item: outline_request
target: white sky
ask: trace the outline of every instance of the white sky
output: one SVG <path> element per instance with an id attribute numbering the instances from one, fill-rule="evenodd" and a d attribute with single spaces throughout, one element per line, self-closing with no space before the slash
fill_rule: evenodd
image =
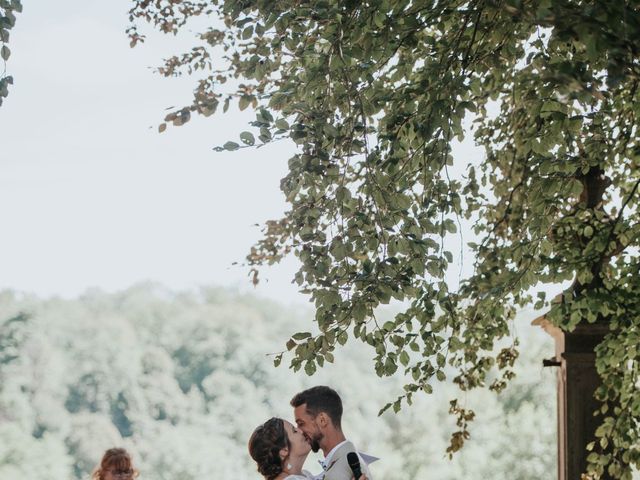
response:
<path id="1" fill-rule="evenodd" d="M 144 29 L 150 40 L 131 50 L 126 33 L 130 0 L 34 0 L 26 4 L 11 35 L 8 71 L 16 79 L 0 112 L 0 287 L 48 295 L 75 296 L 94 286 L 109 291 L 124 289 L 137 282 L 151 280 L 178 289 L 207 285 L 229 286 L 254 292 L 288 304 L 308 301 L 291 283 L 297 264 L 295 257 L 262 271 L 263 282 L 254 290 L 248 278 L 248 268 L 237 265 L 261 236 L 259 224 L 281 216 L 286 206 L 278 184 L 287 171 L 287 161 L 294 151 L 293 143 L 280 142 L 263 148 L 217 153 L 212 148 L 238 136 L 254 113 L 236 111 L 205 118 L 196 117 L 184 127 L 169 127 L 162 135 L 156 132 L 168 106 L 188 104 L 195 81 L 189 78 L 167 79 L 151 71 L 166 57 L 193 47 L 191 35 L 181 38 L 153 33 L 150 27 Z M 453 150 L 461 166 L 484 155 L 469 138 Z M 458 275 L 471 273 L 473 260 L 466 252 L 461 269 L 452 269 L 449 280 L 456 284 Z M 464 243 L 474 239 L 469 227 L 463 225 Z M 451 247 L 456 258 L 459 244 Z"/>
<path id="2" fill-rule="evenodd" d="M 211 148 L 236 138 L 250 117 L 235 113 L 194 120 L 186 126 L 156 133 L 166 107 L 188 103 L 194 82 L 188 78 L 167 80 L 151 71 L 165 57 L 180 50 L 175 37 L 158 35 L 132 50 L 125 33 L 129 0 L 38 0 L 27 2 L 11 35 L 8 69 L 16 81 L 0 111 L 0 287 L 51 295 L 74 296 L 93 286 L 116 291 L 139 281 L 154 280 L 173 288 L 187 288 L 202 284 L 230 285 L 253 291 L 244 268 L 230 264 L 243 259 L 252 244 L 260 238 L 260 229 L 253 224 L 280 217 L 286 206 L 278 185 L 294 147 L 283 143 L 259 149 L 216 154 Z M 257 293 L 285 302 L 306 301 L 290 282 L 295 270 L 295 258 L 263 272 L 267 282 L 257 287 Z"/>

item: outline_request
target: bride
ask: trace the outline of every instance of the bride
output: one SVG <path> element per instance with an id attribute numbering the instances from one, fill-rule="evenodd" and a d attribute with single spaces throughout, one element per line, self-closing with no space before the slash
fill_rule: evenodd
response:
<path id="1" fill-rule="evenodd" d="M 258 471 L 267 480 L 309 480 L 314 478 L 313 474 L 301 469 L 311 450 L 311 446 L 301 431 L 289 422 L 280 418 L 273 417 L 255 429 L 249 440 L 249 453 L 256 462 Z M 358 480 L 367 480 L 363 474 Z"/>

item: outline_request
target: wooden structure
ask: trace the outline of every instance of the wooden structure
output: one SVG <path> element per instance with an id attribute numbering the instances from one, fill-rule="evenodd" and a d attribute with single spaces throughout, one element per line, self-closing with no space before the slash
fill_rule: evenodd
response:
<path id="1" fill-rule="evenodd" d="M 600 406 L 593 395 L 601 382 L 595 367 L 595 348 L 603 339 L 609 329 L 606 324 L 581 324 L 572 332 L 566 333 L 554 326 L 543 316 L 533 321 L 533 325 L 539 325 L 555 339 L 555 358 L 543 361 L 545 366 L 557 367 L 558 445 L 558 480 L 579 480 L 586 469 L 586 445 L 595 439 L 595 430 L 599 424 L 599 418 L 592 415 Z M 611 479 L 604 473 L 603 480 Z"/>

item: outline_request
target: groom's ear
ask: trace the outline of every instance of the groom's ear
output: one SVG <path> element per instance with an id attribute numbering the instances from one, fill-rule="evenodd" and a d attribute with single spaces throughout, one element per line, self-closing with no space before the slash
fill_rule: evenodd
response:
<path id="1" fill-rule="evenodd" d="M 329 420 L 328 415 L 324 412 L 320 412 L 318 415 L 318 423 L 321 428 L 326 428 L 329 422 Z"/>

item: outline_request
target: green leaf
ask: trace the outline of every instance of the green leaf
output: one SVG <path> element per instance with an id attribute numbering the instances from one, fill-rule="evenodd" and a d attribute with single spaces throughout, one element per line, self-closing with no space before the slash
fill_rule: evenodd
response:
<path id="1" fill-rule="evenodd" d="M 279 367 L 281 363 L 282 359 L 282 355 L 280 354 L 278 355 L 276 355 L 274 359 L 274 367 Z"/>
<path id="2" fill-rule="evenodd" d="M 378 415 L 379 416 L 380 416 L 387 410 L 392 406 L 392 403 L 387 403 L 383 408 L 379 410 Z"/>
<path id="3" fill-rule="evenodd" d="M 260 108 L 256 115 L 257 119 L 259 122 L 268 124 L 272 123 L 274 119 L 272 115 L 268 110 L 264 108 Z"/>
<path id="4" fill-rule="evenodd" d="M 592 227 L 589 225 L 587 225 L 584 229 L 584 236 L 588 238 L 590 238 L 593 236 L 594 232 L 593 227 Z"/>
<path id="5" fill-rule="evenodd" d="M 287 121 L 283 119 L 278 119 L 277 121 L 276 119 L 275 126 L 279 129 L 284 130 L 288 130 L 290 127 Z"/>
<path id="6" fill-rule="evenodd" d="M 242 39 L 245 40 L 249 39 L 253 35 L 254 29 L 254 27 L 252 26 L 247 26 L 242 32 Z"/>
<path id="7" fill-rule="evenodd" d="M 390 332 L 394 330 L 395 326 L 395 322 L 391 321 L 387 321 L 383 326 L 383 329 L 388 332 Z"/>
<path id="8" fill-rule="evenodd" d="M 407 366 L 410 360 L 408 353 L 406 351 L 402 351 L 399 358 L 400 361 L 403 366 Z"/>
<path id="9" fill-rule="evenodd" d="M 313 335 L 309 332 L 299 332 L 295 334 L 294 334 L 292 338 L 299 341 L 302 340 L 306 339 L 311 337 Z"/>
<path id="10" fill-rule="evenodd" d="M 238 149 L 239 149 L 240 145 L 238 143 L 231 141 L 227 141 L 223 146 L 224 149 L 230 151 L 234 151 Z"/>
<path id="11" fill-rule="evenodd" d="M 240 138 L 246 145 L 253 146 L 255 143 L 255 138 L 254 136 L 251 132 L 245 131 L 240 134 Z"/>
<path id="12" fill-rule="evenodd" d="M 312 376 L 316 371 L 316 366 L 315 362 L 311 361 L 306 361 L 304 369 L 306 374 L 310 376 Z"/>
<path id="13" fill-rule="evenodd" d="M 240 97 L 239 102 L 239 109 L 242 111 L 246 109 L 250 104 L 251 102 L 253 97 L 248 95 L 244 95 Z"/>

